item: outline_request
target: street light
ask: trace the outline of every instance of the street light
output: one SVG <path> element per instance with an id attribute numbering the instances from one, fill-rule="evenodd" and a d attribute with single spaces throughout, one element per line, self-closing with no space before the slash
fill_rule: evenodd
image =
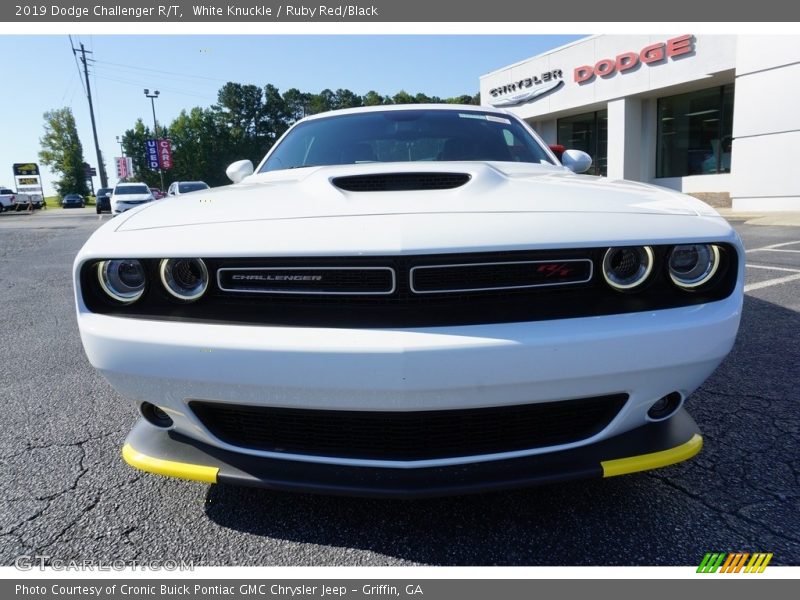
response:
<path id="1" fill-rule="evenodd" d="M 116 139 L 117 142 L 120 146 L 120 156 L 123 157 L 125 156 L 124 152 L 123 143 L 123 139 L 118 135 L 117 134 Z"/>
<path id="2" fill-rule="evenodd" d="M 145 88 L 144 93 L 146 97 L 151 99 L 151 104 L 153 116 L 154 126 L 154 134 L 157 141 L 158 137 L 158 133 L 156 115 L 154 105 L 154 100 L 159 97 L 160 92 L 158 90 L 154 90 L 152 94 L 151 94 L 149 89 Z M 164 188 L 164 184 L 163 171 L 159 165 L 159 171 L 161 186 L 161 190 L 165 189 Z"/>

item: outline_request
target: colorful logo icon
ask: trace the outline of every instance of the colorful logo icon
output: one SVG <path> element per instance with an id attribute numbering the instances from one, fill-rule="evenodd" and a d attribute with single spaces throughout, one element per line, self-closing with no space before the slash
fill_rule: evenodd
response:
<path id="1" fill-rule="evenodd" d="M 741 572 L 746 573 L 763 573 L 773 556 L 773 553 L 706 553 L 697 570 L 698 573 L 737 573 Z"/>

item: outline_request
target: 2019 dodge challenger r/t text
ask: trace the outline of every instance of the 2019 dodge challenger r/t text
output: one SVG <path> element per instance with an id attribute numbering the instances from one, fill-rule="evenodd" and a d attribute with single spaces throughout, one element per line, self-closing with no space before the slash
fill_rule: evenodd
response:
<path id="1" fill-rule="evenodd" d="M 592 160 L 581 151 L 565 150 L 560 162 L 525 122 L 502 110 L 471 106 L 406 105 L 351 109 L 311 116 L 293 125 L 256 168 L 242 160 L 227 168 L 234 184 L 135 207 L 98 228 L 73 263 L 77 311 L 82 340 L 90 362 L 142 414 L 121 451 L 127 463 L 146 471 L 190 479 L 329 493 L 405 497 L 463 493 L 596 476 L 605 477 L 665 466 L 690 458 L 700 450 L 703 438 L 683 403 L 730 352 L 739 324 L 743 298 L 744 253 L 738 235 L 715 211 L 696 199 L 646 184 L 582 175 Z"/>

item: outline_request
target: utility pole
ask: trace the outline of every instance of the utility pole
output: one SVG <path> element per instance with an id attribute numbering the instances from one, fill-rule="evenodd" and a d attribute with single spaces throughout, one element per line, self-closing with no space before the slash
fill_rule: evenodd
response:
<path id="1" fill-rule="evenodd" d="M 105 167 L 99 146 L 92 100 L 88 71 L 87 60 L 86 56 L 87 52 L 84 47 L 83 43 L 80 44 L 81 61 L 83 65 L 86 87 L 87 96 L 89 105 L 91 122 L 92 126 L 94 142 L 95 145 L 99 172 L 101 183 L 101 187 L 108 187 L 107 182 L 107 177 Z M 77 54 L 77 51 L 73 46 L 73 52 Z"/>
<path id="2" fill-rule="evenodd" d="M 154 100 L 159 97 L 160 92 L 158 90 L 154 90 L 152 94 L 151 94 L 149 89 L 144 89 L 145 96 L 151 100 L 151 104 L 153 117 L 154 127 L 154 137 L 157 143 L 159 138 L 158 133 L 158 128 L 154 103 Z M 164 182 L 163 171 L 160 165 L 159 170 L 161 189 L 162 193 L 164 190 Z M 159 158 L 159 164 L 161 159 Z"/>

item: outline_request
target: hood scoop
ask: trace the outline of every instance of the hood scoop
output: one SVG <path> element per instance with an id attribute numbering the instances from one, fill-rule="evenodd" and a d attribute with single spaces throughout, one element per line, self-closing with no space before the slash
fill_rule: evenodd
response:
<path id="1" fill-rule="evenodd" d="M 343 190 L 353 192 L 417 191 L 422 190 L 440 190 L 457 188 L 470 181 L 472 175 L 464 173 L 440 172 L 402 172 L 400 173 L 382 173 L 335 177 L 330 180 L 333 185 Z"/>

